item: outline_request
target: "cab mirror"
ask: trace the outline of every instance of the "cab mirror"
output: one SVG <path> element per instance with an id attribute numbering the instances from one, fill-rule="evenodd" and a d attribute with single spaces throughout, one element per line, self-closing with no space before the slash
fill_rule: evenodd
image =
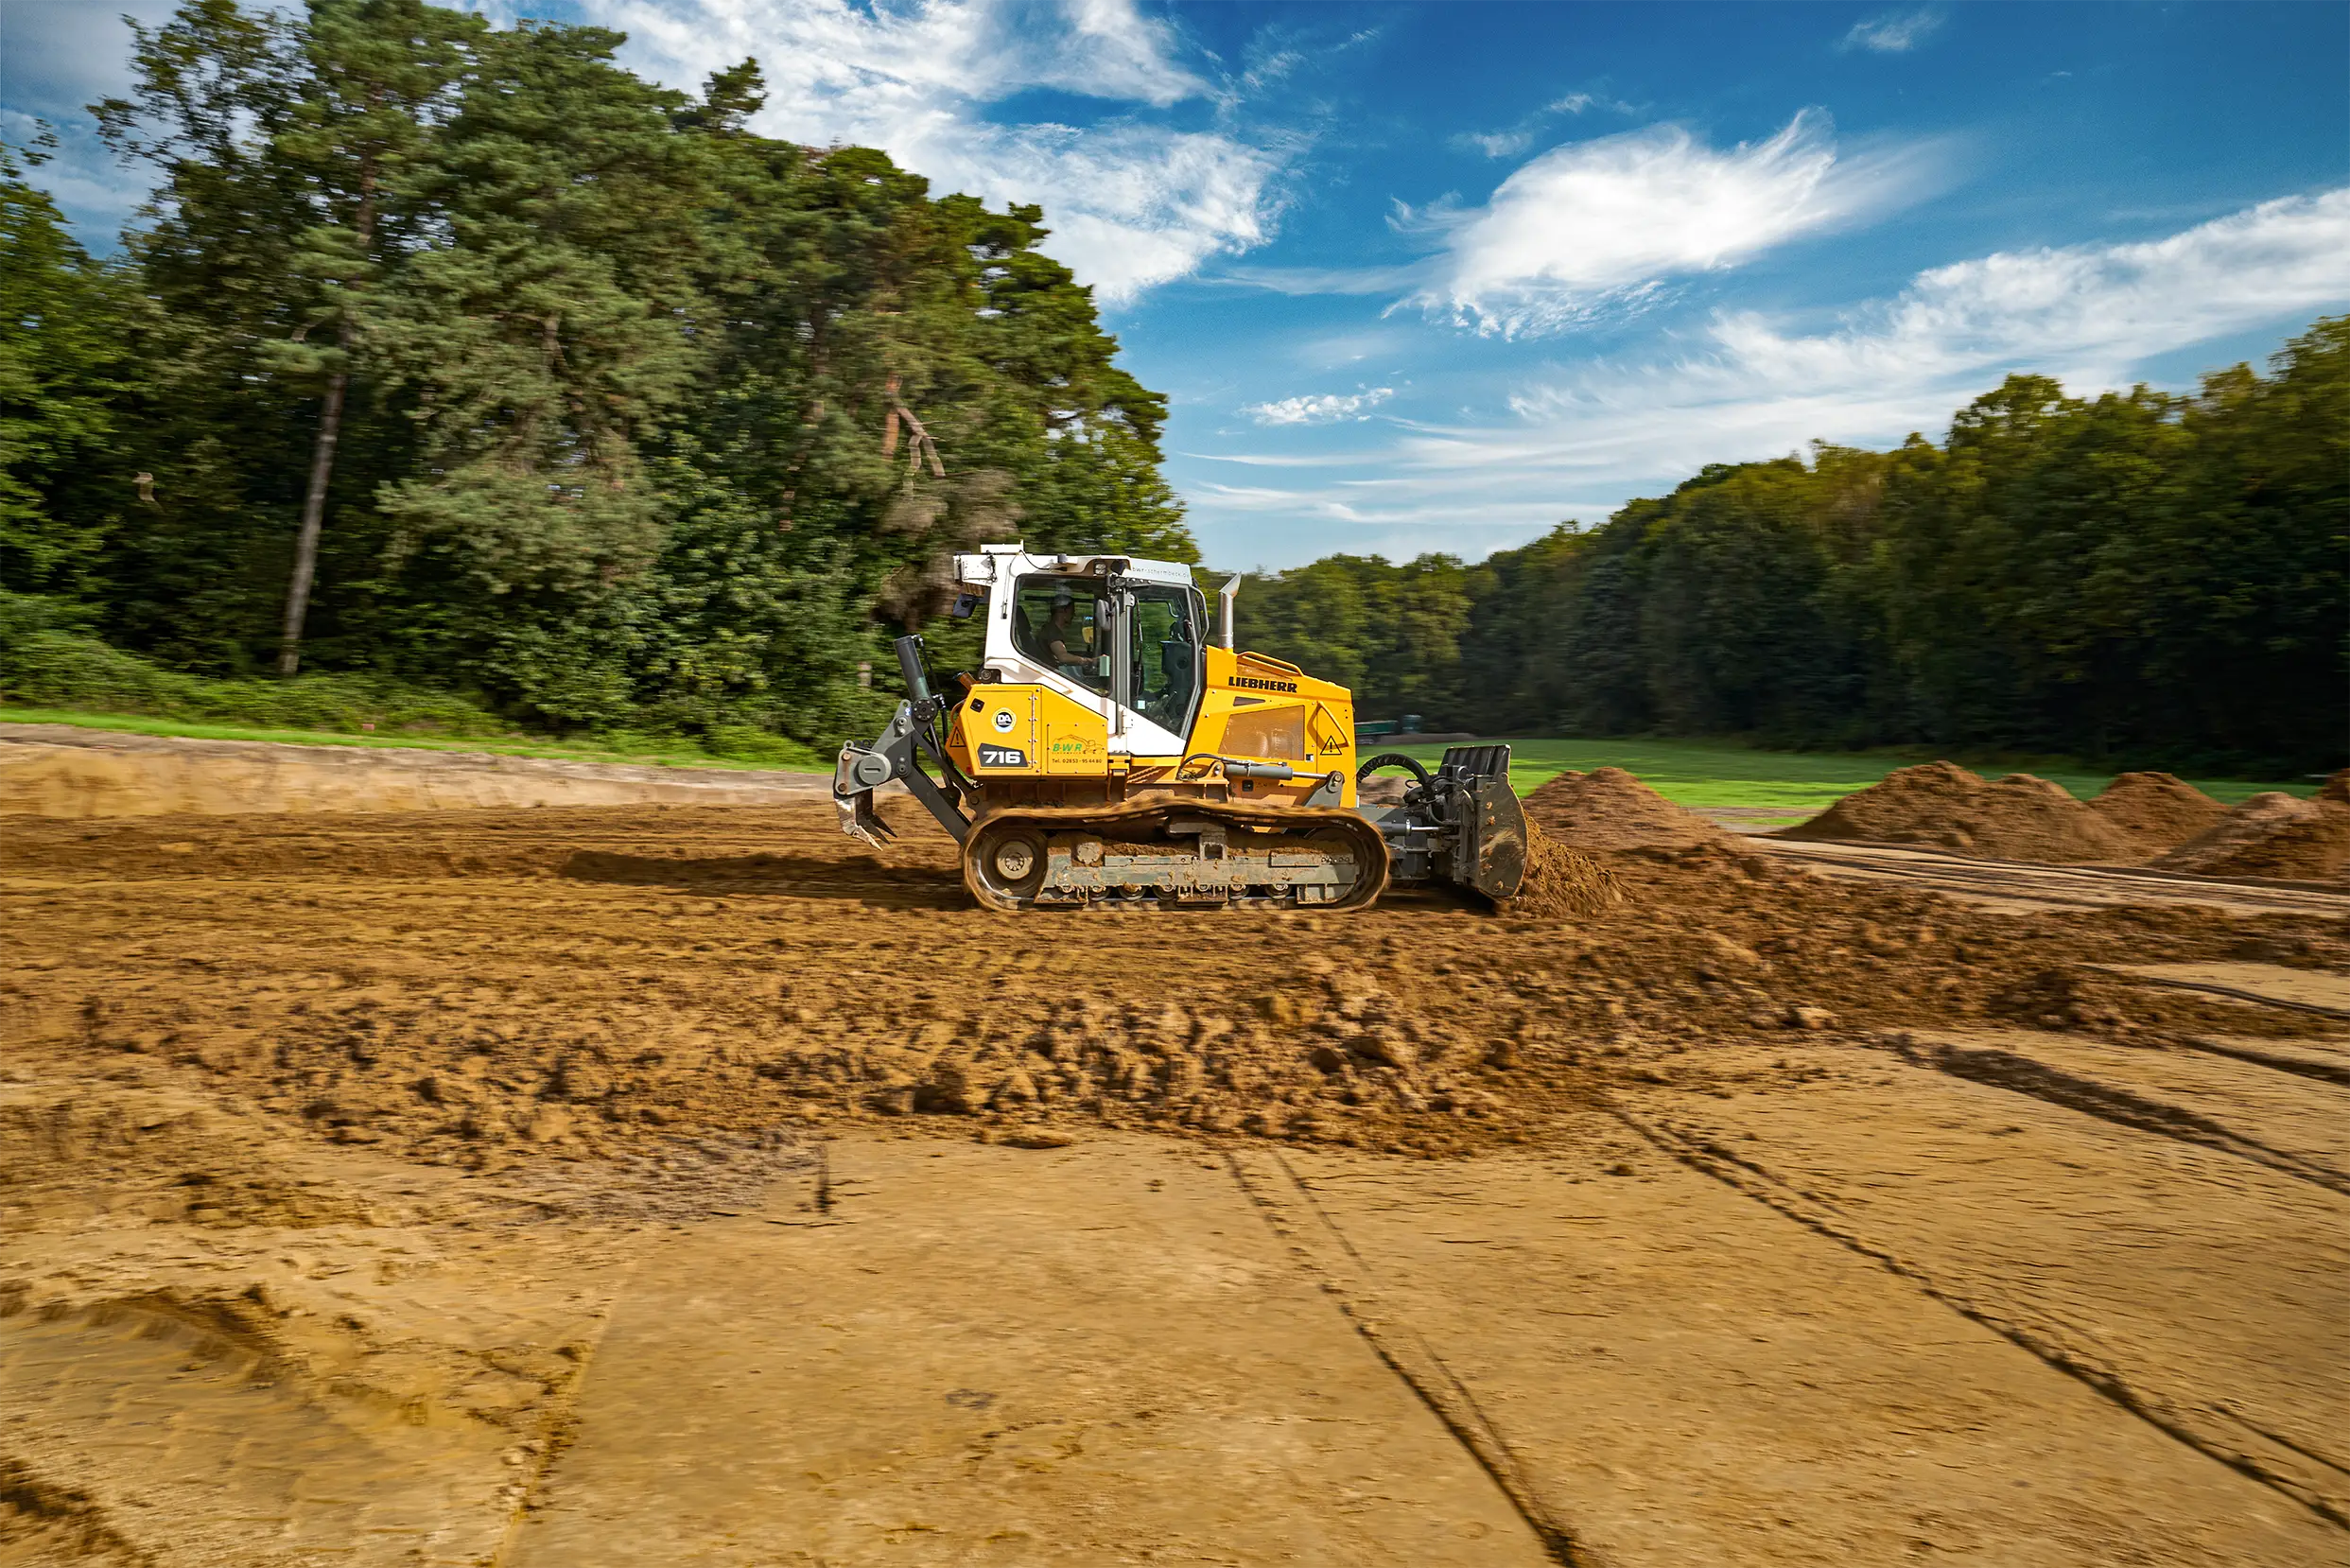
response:
<path id="1" fill-rule="evenodd" d="M 952 605 L 950 613 L 952 618 L 959 620 L 969 618 L 975 612 L 980 602 L 980 596 L 970 593 L 962 593 L 957 596 Z"/>

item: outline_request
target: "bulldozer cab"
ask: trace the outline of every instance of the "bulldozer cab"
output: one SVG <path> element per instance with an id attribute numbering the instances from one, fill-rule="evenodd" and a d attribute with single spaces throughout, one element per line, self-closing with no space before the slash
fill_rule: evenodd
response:
<path id="1" fill-rule="evenodd" d="M 965 590 L 983 596 L 987 606 L 982 660 L 995 685 L 1040 685 L 1102 715 L 1110 753 L 1136 756 L 1182 755 L 1204 688 L 1205 601 L 1183 566 L 1110 556 L 1032 555 L 1011 546 L 956 557 L 957 577 Z"/>

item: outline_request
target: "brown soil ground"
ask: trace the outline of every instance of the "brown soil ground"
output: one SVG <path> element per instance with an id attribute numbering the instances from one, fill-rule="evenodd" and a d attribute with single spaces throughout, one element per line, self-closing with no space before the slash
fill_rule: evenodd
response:
<path id="1" fill-rule="evenodd" d="M 2225 807 L 2173 775 L 2155 772 L 2132 772 L 2115 776 L 2089 804 L 2092 810 L 2123 833 L 2139 855 L 2150 857 L 2181 845 L 2214 827 L 2226 813 Z"/>
<path id="2" fill-rule="evenodd" d="M 1626 771 L 1603 767 L 1591 773 L 1564 772 L 1539 787 L 1523 803 L 1527 817 L 1565 846 L 1590 850 L 1622 850 L 1717 845 L 1725 840 L 1721 829 L 1701 816 L 1664 799 Z"/>
<path id="3" fill-rule="evenodd" d="M 2318 796 L 2305 801 L 2277 792 L 2254 795 L 2233 810 L 2204 832 L 2176 847 L 2154 863 L 2165 868 L 2210 876 L 2319 880 L 2350 877 L 2350 789 L 2345 789 L 2345 775 L 2338 773 Z"/>
<path id="4" fill-rule="evenodd" d="M 1976 907 L 2010 913 L 2027 913 L 2045 908 L 2093 909 L 2149 904 L 2199 906 L 2237 915 L 2300 914 L 2329 919 L 2350 915 L 2350 886 L 2312 882 L 2209 878 L 2148 866 L 2059 866 L 1979 859 L 1924 848 L 1864 844 L 1793 841 L 1755 835 L 1747 841 L 1765 855 L 1821 876 L 1838 880 L 1889 882 L 1914 890 L 1936 890 Z"/>
<path id="5" fill-rule="evenodd" d="M 0 812 L 79 818 L 191 813 L 372 812 L 426 810 L 638 804 L 776 804 L 828 791 L 828 779 L 809 774 L 590 763 L 415 748 L 285 744 L 142 736 L 60 725 L 0 724 Z"/>
<path id="6" fill-rule="evenodd" d="M 2334 1131 L 2350 1077 L 2350 1019 L 2148 975 L 2350 971 L 2350 930 L 2339 915 L 2140 906 L 2003 915 L 1895 881 L 1831 882 L 1727 842 L 1547 857 L 1570 914 L 1396 895 L 1364 915 L 989 915 L 968 907 L 947 844 L 895 800 L 900 841 L 877 855 L 839 836 L 828 807 L 546 810 L 301 818 L 0 819 L 0 1564 L 398 1562 L 1050 1563 L 1136 1559 L 1436 1564 L 1892 1561 L 1927 1551 L 1997 1564 L 2350 1562 L 2349 1153 Z"/>

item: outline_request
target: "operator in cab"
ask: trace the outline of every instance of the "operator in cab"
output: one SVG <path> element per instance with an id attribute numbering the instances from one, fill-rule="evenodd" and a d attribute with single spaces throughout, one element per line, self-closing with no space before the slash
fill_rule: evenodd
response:
<path id="1" fill-rule="evenodd" d="M 1065 674 L 1079 674 L 1088 655 L 1084 641 L 1086 629 L 1074 624 L 1074 601 L 1070 589 L 1063 587 L 1056 591 L 1042 639 L 1048 661 Z"/>

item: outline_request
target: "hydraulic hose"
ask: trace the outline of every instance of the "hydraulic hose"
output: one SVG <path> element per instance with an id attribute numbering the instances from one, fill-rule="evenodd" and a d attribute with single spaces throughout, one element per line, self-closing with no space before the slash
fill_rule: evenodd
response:
<path id="1" fill-rule="evenodd" d="M 1417 759 L 1401 753 L 1382 753 L 1366 759 L 1357 767 L 1356 777 L 1358 783 L 1374 772 L 1388 766 L 1402 766 L 1416 775 L 1419 785 L 1424 789 L 1431 783 L 1431 776 L 1425 768 Z"/>

